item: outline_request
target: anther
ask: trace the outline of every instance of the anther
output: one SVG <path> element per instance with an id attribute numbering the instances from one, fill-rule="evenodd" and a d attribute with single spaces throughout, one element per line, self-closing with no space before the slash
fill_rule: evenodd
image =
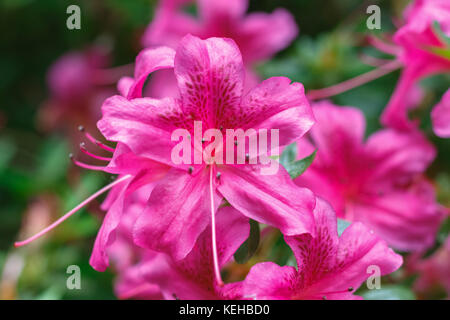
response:
<path id="1" fill-rule="evenodd" d="M 245 158 L 248 162 L 249 158 L 249 154 L 247 152 L 245 155 Z"/>
<path id="2" fill-rule="evenodd" d="M 78 128 L 78 129 L 80 132 L 84 132 L 85 131 L 85 127 L 83 125 L 79 125 Z"/>
<path id="3" fill-rule="evenodd" d="M 220 179 L 221 175 L 221 174 L 219 171 L 216 175 L 216 178 L 219 179 Z"/>
<path id="4" fill-rule="evenodd" d="M 348 290 L 350 292 L 354 291 L 353 290 L 353 287 L 349 287 Z"/>
<path id="5" fill-rule="evenodd" d="M 69 153 L 69 155 L 68 155 L 71 160 L 75 157 L 74 156 L 73 153 Z"/>
<path id="6" fill-rule="evenodd" d="M 85 142 L 81 142 L 80 144 L 80 148 L 85 149 L 86 147 L 86 146 Z"/>
<path id="7" fill-rule="evenodd" d="M 202 143 L 205 143 L 206 140 L 203 138 L 201 140 Z"/>
<path id="8" fill-rule="evenodd" d="M 238 144 L 238 141 L 236 140 L 235 139 L 234 143 L 237 147 Z"/>
<path id="9" fill-rule="evenodd" d="M 322 296 L 322 300 L 327 300 L 327 297 L 326 296 Z"/>
<path id="10" fill-rule="evenodd" d="M 192 166 L 189 166 L 188 171 L 189 174 L 193 174 L 192 173 L 194 169 Z"/>

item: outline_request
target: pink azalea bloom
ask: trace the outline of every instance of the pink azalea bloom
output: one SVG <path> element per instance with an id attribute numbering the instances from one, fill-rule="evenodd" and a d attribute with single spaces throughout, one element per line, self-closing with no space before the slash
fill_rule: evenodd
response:
<path id="1" fill-rule="evenodd" d="M 143 40 L 145 47 L 165 45 L 175 48 L 186 34 L 190 33 L 201 38 L 218 37 L 232 38 L 238 45 L 243 55 L 244 63 L 252 63 L 270 58 L 277 52 L 289 45 L 298 33 L 298 29 L 292 16 L 287 10 L 279 9 L 270 14 L 258 12 L 245 15 L 248 5 L 248 0 L 220 0 L 216 1 L 201 0 L 196 1 L 199 16 L 198 20 L 180 10 L 181 5 L 168 5 L 171 1 L 161 1 L 159 12 L 145 33 Z"/>
<path id="2" fill-rule="evenodd" d="M 414 285 L 414 290 L 420 294 L 427 294 L 435 290 L 444 290 L 447 297 L 450 297 L 450 237 L 448 237 L 443 246 L 436 251 L 432 256 L 417 263 L 414 271 L 419 272 L 419 276 Z"/>
<path id="3" fill-rule="evenodd" d="M 353 294 L 356 289 L 374 272 L 369 268 L 378 267 L 381 275 L 385 275 L 395 271 L 402 265 L 402 257 L 391 250 L 385 242 L 372 233 L 361 223 L 357 222 L 350 225 L 339 238 L 338 236 L 336 215 L 330 205 L 319 198 L 314 211 L 316 238 L 308 234 L 284 237 L 286 241 L 293 251 L 297 261 L 298 269 L 291 266 L 280 266 L 271 262 L 260 263 L 253 266 L 242 285 L 243 298 L 252 299 L 270 299 L 285 300 L 289 299 L 310 300 L 324 299 L 337 300 L 362 298 Z"/>
<path id="4" fill-rule="evenodd" d="M 433 52 L 436 49 L 446 49 L 445 41 L 441 38 L 434 28 L 434 23 L 438 22 L 443 33 L 450 38 L 450 3 L 446 0 L 415 0 L 406 12 L 406 24 L 397 31 L 394 37 L 394 41 L 401 49 L 398 57 L 404 65 L 404 69 L 394 92 L 382 116 L 381 120 L 384 125 L 400 129 L 409 129 L 412 125 L 407 116 L 407 102 L 409 93 L 416 82 L 422 78 L 438 73 L 450 71 L 450 60 Z"/>
<path id="5" fill-rule="evenodd" d="M 190 253 L 184 258 L 178 261 L 163 253 L 150 255 L 136 266 L 141 272 L 142 282 L 159 286 L 165 299 L 200 300 L 239 299 L 241 296 L 240 283 L 231 283 L 220 287 L 215 280 L 213 261 L 213 254 L 211 246 L 211 229 L 207 228 L 200 236 Z M 249 225 L 248 220 L 232 207 L 221 207 L 217 213 L 217 246 L 219 266 L 223 266 L 232 259 L 233 254 L 246 239 L 249 233 Z"/>
<path id="6" fill-rule="evenodd" d="M 311 141 L 305 138 L 299 141 L 300 159 L 317 148 L 316 158 L 306 172 L 296 179 L 296 183 L 309 188 L 318 195 L 330 202 L 339 217 L 351 221 L 360 221 L 372 229 L 392 246 L 401 250 L 419 250 L 431 246 L 443 215 L 443 208 L 436 202 L 433 187 L 421 175 L 435 157 L 435 149 L 423 136 L 420 132 L 400 132 L 390 129 L 381 130 L 371 135 L 364 144 L 365 118 L 357 108 L 336 106 L 328 102 L 322 102 L 312 106 L 317 121 L 311 132 Z"/>
<path id="7" fill-rule="evenodd" d="M 314 120 L 301 83 L 291 83 L 288 78 L 277 77 L 268 79 L 243 96 L 244 78 L 244 68 L 239 50 L 231 39 L 212 38 L 204 40 L 188 35 L 181 42 L 175 56 L 174 67 L 181 98 L 168 98 L 162 99 L 140 98 L 129 100 L 121 96 L 115 96 L 105 101 L 103 108 L 103 118 L 97 123 L 100 130 L 108 140 L 117 141 L 127 146 L 138 157 L 160 162 L 172 167 L 164 178 L 158 182 L 151 194 L 145 213 L 139 217 L 135 231 L 137 244 L 150 249 L 168 252 L 177 259 L 183 258 L 190 252 L 197 238 L 211 221 L 212 217 L 224 198 L 235 208 L 250 218 L 275 226 L 287 234 L 299 234 L 311 230 L 313 208 L 315 199 L 310 191 L 295 186 L 286 171 L 280 168 L 277 174 L 261 176 L 255 172 L 261 168 L 258 164 L 229 165 L 186 164 L 174 164 L 171 158 L 172 149 L 178 144 L 170 138 L 175 129 L 184 128 L 194 136 L 193 127 L 194 120 L 202 121 L 203 129 L 216 128 L 224 132 L 228 129 L 279 128 L 280 145 L 285 145 L 300 137 L 312 126 Z M 303 200 L 294 202 L 294 198 Z"/>
<path id="8" fill-rule="evenodd" d="M 48 85 L 51 95 L 48 101 L 46 101 L 40 111 L 39 117 L 40 125 L 46 129 L 51 129 L 72 124 L 72 127 L 82 123 L 91 129 L 95 127 L 95 123 L 101 116 L 100 108 L 102 101 L 112 94 L 113 90 L 104 86 L 100 78 L 100 70 L 108 66 L 109 62 L 109 58 L 100 47 L 93 47 L 89 49 L 81 52 L 71 52 L 64 55 L 60 58 L 50 67 L 47 78 Z"/>
<path id="9" fill-rule="evenodd" d="M 433 125 L 434 132 L 439 136 L 443 138 L 450 138 L 450 90 L 447 90 L 443 96 L 441 100 L 432 110 L 431 117 Z"/>
<path id="10" fill-rule="evenodd" d="M 204 40 L 188 35 L 182 40 L 174 58 L 173 71 L 177 79 L 181 98 L 154 99 L 150 98 L 133 98 L 134 92 L 139 96 L 139 88 L 142 88 L 141 73 L 157 69 L 156 65 L 166 65 L 167 54 L 161 60 L 146 53 L 158 54 L 167 49 L 145 51 L 141 56 L 147 65 L 138 63 L 135 77 L 121 86 L 123 96 L 114 96 L 105 101 L 102 108 L 103 117 L 98 123 L 98 128 L 108 140 L 118 142 L 116 149 L 105 146 L 86 134 L 87 139 L 114 153 L 113 159 L 95 157 L 102 160 L 111 160 L 107 167 L 96 167 L 73 160 L 77 164 L 88 169 L 101 170 L 120 175 L 118 179 L 93 195 L 43 231 L 27 240 L 16 243 L 17 247 L 26 244 L 49 231 L 98 195 L 112 188 L 108 203 L 109 208 L 97 237 L 90 263 L 96 270 L 104 270 L 108 265 L 107 249 L 123 216 L 123 210 L 132 192 L 145 185 L 154 183 L 145 210 L 136 221 L 134 239 L 137 244 L 145 248 L 165 252 L 177 260 L 183 259 L 193 248 L 197 239 L 209 224 L 213 227 L 212 239 L 214 239 L 215 213 L 225 198 L 234 208 L 247 217 L 280 229 L 284 234 L 291 235 L 314 231 L 312 213 L 315 203 L 315 197 L 309 190 L 296 186 L 282 167 L 273 175 L 262 175 L 258 172 L 265 166 L 260 163 L 253 164 L 254 156 L 246 158 L 244 164 L 216 164 L 214 157 L 207 163 L 203 159 L 200 164 L 175 164 L 172 160 L 172 150 L 178 143 L 172 140 L 173 131 L 180 128 L 188 130 L 193 138 L 191 144 L 206 148 L 209 144 L 200 142 L 193 131 L 195 121 L 201 121 L 203 131 L 212 128 L 222 131 L 229 129 L 278 129 L 280 147 L 298 139 L 312 127 L 314 119 L 302 85 L 283 77 L 276 77 L 266 80 L 243 96 L 244 68 L 239 49 L 231 39 L 212 38 Z M 216 275 L 220 285 L 217 254 L 215 255 Z M 232 145 L 236 154 L 238 146 Z M 217 252 L 213 241 L 213 252 Z"/>
<path id="11" fill-rule="evenodd" d="M 147 29 L 143 38 L 143 44 L 147 47 L 166 45 L 173 48 L 177 47 L 181 39 L 188 33 L 204 39 L 212 37 L 222 37 L 234 39 L 241 51 L 246 69 L 246 88 L 250 89 L 259 82 L 259 77 L 250 68 L 254 63 L 268 59 L 276 53 L 289 45 L 298 34 L 298 29 L 294 19 L 288 11 L 283 9 L 277 9 L 271 14 L 259 12 L 247 14 L 248 0 L 218 0 L 214 1 L 204 0 L 196 0 L 198 19 L 182 11 L 183 4 L 189 1 L 162 0 L 156 12 L 154 19 Z M 176 85 L 176 81 L 170 73 L 163 71 L 154 75 L 150 83 L 150 95 L 154 97 L 163 97 L 160 93 L 162 89 L 166 94 Z M 170 82 L 174 86 L 169 86 Z"/>

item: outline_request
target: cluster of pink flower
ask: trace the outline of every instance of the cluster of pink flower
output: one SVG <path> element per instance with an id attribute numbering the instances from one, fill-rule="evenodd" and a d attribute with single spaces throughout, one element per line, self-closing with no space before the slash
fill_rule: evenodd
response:
<path id="1" fill-rule="evenodd" d="M 117 84 L 120 94 L 107 98 L 102 107 L 102 118 L 96 125 L 106 139 L 118 144 L 112 148 L 96 140 L 85 130 L 86 137 L 100 148 L 112 153 L 111 158 L 87 153 L 98 160 L 109 162 L 104 166 L 96 166 L 72 160 L 82 167 L 118 175 L 116 180 L 92 196 L 46 229 L 31 238 L 16 244 L 23 245 L 46 233 L 100 194 L 109 191 L 103 207 L 107 212 L 97 236 L 90 262 L 96 270 L 103 271 L 112 263 L 119 274 L 115 292 L 121 298 L 178 299 L 355 299 L 354 291 L 369 277 L 368 268 L 375 265 L 382 275 L 392 273 L 402 265 L 404 259 L 388 247 L 409 252 L 421 252 L 433 245 L 438 228 L 449 211 L 437 203 L 432 185 L 423 174 L 435 157 L 435 148 L 419 130 L 417 124 L 408 120 L 407 113 L 411 106 L 410 96 L 418 80 L 433 73 L 450 71 L 450 63 L 445 35 L 450 36 L 450 3 L 445 0 L 416 0 L 407 8 L 405 24 L 396 32 L 393 45 L 372 38 L 377 48 L 395 55 L 395 62 L 403 67 L 402 75 L 382 118 L 385 128 L 373 134 L 364 142 L 365 118 L 357 108 L 337 106 L 328 101 L 309 102 L 324 94 L 316 91 L 306 98 L 302 85 L 283 77 L 274 77 L 260 82 L 251 64 L 269 58 L 292 41 L 299 31 L 288 11 L 280 9 L 270 14 L 260 13 L 245 14 L 248 0 L 197 1 L 198 19 L 180 10 L 189 0 L 167 0 L 160 3 L 155 18 L 145 33 L 142 43 L 147 47 L 137 56 L 133 77 L 123 77 Z M 170 138 L 173 131 L 180 127 L 192 133 L 194 120 L 202 121 L 205 128 L 236 129 L 260 128 L 279 129 L 280 147 L 297 144 L 297 158 L 302 159 L 317 150 L 315 159 L 304 173 L 293 178 L 281 165 L 275 175 L 259 175 L 261 164 L 173 164 L 171 152 L 176 143 Z M 266 262 L 255 264 L 243 280 L 224 284 L 220 271 L 249 236 L 251 219 L 280 230 L 296 259 L 298 268 Z M 450 90 L 431 113 L 435 132 L 442 137 L 450 137 Z M 76 67 L 77 87 L 67 84 L 67 75 L 52 74 L 59 92 L 88 91 L 84 69 Z M 337 230 L 337 218 L 353 222 L 340 236 Z"/>

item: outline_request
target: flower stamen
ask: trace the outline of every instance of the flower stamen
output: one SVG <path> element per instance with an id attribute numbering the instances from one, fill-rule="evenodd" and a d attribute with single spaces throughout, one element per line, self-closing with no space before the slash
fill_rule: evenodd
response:
<path id="1" fill-rule="evenodd" d="M 73 163 L 75 165 L 82 168 L 90 170 L 98 171 L 102 171 L 106 168 L 102 166 L 100 166 L 90 165 L 79 161 L 75 159 L 72 153 L 71 154 L 70 152 L 69 157 Z"/>
<path id="2" fill-rule="evenodd" d="M 84 133 L 85 137 L 94 144 L 95 144 L 101 148 L 109 152 L 113 152 L 112 153 L 116 150 L 115 149 L 108 146 L 96 139 L 89 133 L 85 130 L 84 126 L 80 125 L 78 128 L 79 131 Z"/>
<path id="3" fill-rule="evenodd" d="M 61 217 L 53 223 L 41 231 L 29 238 L 25 240 L 13 243 L 15 247 L 20 247 L 30 243 L 35 240 L 39 238 L 56 227 L 89 203 L 100 195 L 109 190 L 116 185 L 132 177 L 131 175 L 125 175 L 99 190 L 93 194 L 83 201 L 78 205 Z"/>
<path id="4" fill-rule="evenodd" d="M 211 223 L 212 245 L 212 250 L 214 270 L 217 283 L 221 288 L 224 284 L 220 274 L 220 269 L 218 260 L 217 245 L 216 241 L 215 218 L 214 200 L 213 181 L 213 165 L 211 165 L 210 168 L 210 190 L 211 212 Z"/>
<path id="5" fill-rule="evenodd" d="M 107 161 L 111 161 L 112 159 L 113 158 L 100 156 L 94 154 L 90 152 L 86 149 L 86 146 L 84 142 L 83 142 L 81 143 L 80 144 L 80 150 L 87 155 L 95 159 L 100 160 Z"/>

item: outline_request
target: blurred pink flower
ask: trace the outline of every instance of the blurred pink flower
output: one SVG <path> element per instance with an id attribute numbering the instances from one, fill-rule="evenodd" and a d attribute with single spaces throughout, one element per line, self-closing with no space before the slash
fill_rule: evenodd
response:
<path id="1" fill-rule="evenodd" d="M 245 89 L 251 89 L 258 83 L 259 78 L 250 68 L 257 62 L 271 58 L 274 54 L 288 46 L 299 33 L 294 19 L 288 11 L 283 9 L 277 9 L 271 14 L 260 12 L 245 14 L 248 6 L 248 0 L 218 0 L 214 1 L 204 0 L 195 1 L 198 14 L 197 18 L 186 13 L 182 9 L 183 5 L 191 1 L 161 0 L 152 23 L 148 27 L 142 39 L 144 46 L 148 47 L 166 45 L 173 48 L 177 47 L 181 39 L 188 33 L 204 39 L 212 37 L 223 37 L 233 39 L 237 44 L 242 54 L 244 63 L 246 67 L 246 78 Z M 150 96 L 155 97 L 167 96 L 170 91 L 175 95 L 176 82 L 172 75 L 164 70 L 155 74 L 150 81 Z"/>
<path id="2" fill-rule="evenodd" d="M 253 266 L 242 285 L 243 298 L 254 299 L 294 299 L 305 300 L 328 299 L 332 300 L 353 299 L 362 298 L 354 295 L 354 291 L 373 273 L 369 267 L 378 267 L 381 275 L 392 273 L 402 265 L 402 257 L 391 250 L 384 241 L 373 234 L 361 223 L 353 223 L 338 237 L 336 215 L 330 205 L 321 199 L 317 199 L 314 212 L 316 233 L 316 238 L 308 234 L 284 237 L 287 243 L 293 251 L 297 261 L 298 269 L 291 266 L 279 266 L 271 262 L 260 263 Z"/>
<path id="3" fill-rule="evenodd" d="M 394 41 L 401 49 L 398 57 L 404 65 L 404 69 L 392 96 L 387 106 L 382 115 L 381 121 L 384 125 L 399 129 L 411 129 L 412 123 L 408 120 L 407 113 L 408 105 L 406 102 L 413 86 L 416 82 L 422 78 L 433 74 L 450 71 L 450 59 L 438 54 L 435 50 L 449 50 L 448 46 L 436 30 L 435 26 L 435 22 L 439 23 L 440 30 L 448 37 L 450 37 L 450 2 L 446 0 L 415 0 L 407 9 L 405 13 L 406 24 L 397 31 L 394 37 Z"/>
<path id="4" fill-rule="evenodd" d="M 314 121 L 309 105 L 305 97 L 302 85 L 281 77 L 267 79 L 243 97 L 244 69 L 239 49 L 232 40 L 217 38 L 204 40 L 188 35 L 180 43 L 175 56 L 174 71 L 182 99 L 168 98 L 159 100 L 148 98 L 127 99 L 121 96 L 115 96 L 106 100 L 103 106 L 103 117 L 98 123 L 99 129 L 108 140 L 124 145 L 139 159 L 158 162 L 171 167 L 167 174 L 157 183 L 151 194 L 146 210 L 137 221 L 135 231 L 135 240 L 138 245 L 154 250 L 167 252 L 176 259 L 182 259 L 190 252 L 197 238 L 211 222 L 215 212 L 224 198 L 235 208 L 248 217 L 267 224 L 273 225 L 288 235 L 310 232 L 312 225 L 312 210 L 315 198 L 309 190 L 296 187 L 285 170 L 281 168 L 277 174 L 261 176 L 257 172 L 260 168 L 259 164 L 229 165 L 183 164 L 175 165 L 171 158 L 172 150 L 177 143 L 170 138 L 174 129 L 183 128 L 193 134 L 193 120 L 202 121 L 204 129 L 212 128 L 229 129 L 266 128 L 279 128 L 280 145 L 285 145 L 302 136 L 312 125 Z M 120 172 L 124 174 L 132 168 L 135 173 L 132 163 Z M 153 63 L 159 59 L 147 59 Z"/>
<path id="5" fill-rule="evenodd" d="M 39 116 L 40 125 L 46 130 L 58 128 L 62 128 L 75 127 L 81 123 L 91 130 L 95 129 L 95 123 L 101 116 L 101 111 L 100 107 L 103 100 L 110 96 L 114 92 L 112 88 L 108 88 L 100 77 L 101 70 L 109 66 L 109 58 L 105 50 L 99 47 L 93 46 L 84 51 L 79 51 L 70 52 L 62 56 L 50 67 L 47 77 L 48 86 L 50 91 L 50 98 L 45 102 L 40 111 Z"/>
<path id="6" fill-rule="evenodd" d="M 312 106 L 317 121 L 310 133 L 311 141 L 304 137 L 298 142 L 299 158 L 304 157 L 317 148 L 317 156 L 306 172 L 296 179 L 296 183 L 309 188 L 318 195 L 330 202 L 339 217 L 352 221 L 361 221 L 392 246 L 401 250 L 420 250 L 432 245 L 438 228 L 443 216 L 443 208 L 436 202 L 433 187 L 421 176 L 435 156 L 435 149 L 419 131 L 405 133 L 389 129 L 379 131 L 370 136 L 364 144 L 365 118 L 357 108 L 336 106 L 328 102 L 322 102 Z"/>
<path id="7" fill-rule="evenodd" d="M 418 261 L 415 265 L 415 271 L 419 273 L 419 277 L 414 284 L 414 290 L 422 295 L 427 295 L 434 291 L 443 289 L 445 292 L 448 299 L 450 296 L 450 237 L 448 237 L 443 246 L 436 251 L 433 255 L 423 260 Z"/>
<path id="8" fill-rule="evenodd" d="M 443 138 L 450 138 L 450 88 L 443 96 L 441 100 L 433 109 L 431 115 L 433 126 L 434 132 L 439 136 Z"/>

